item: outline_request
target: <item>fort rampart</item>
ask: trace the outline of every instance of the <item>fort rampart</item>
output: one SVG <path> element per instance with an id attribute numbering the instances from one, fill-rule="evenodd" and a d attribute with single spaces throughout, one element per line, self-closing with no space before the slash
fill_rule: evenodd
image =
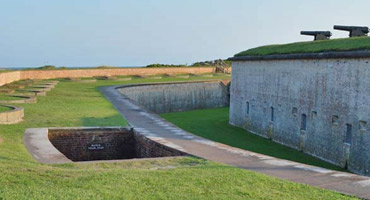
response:
<path id="1" fill-rule="evenodd" d="M 182 82 L 174 83 L 145 84 L 129 85 L 123 86 L 118 89 L 123 95 L 131 99 L 151 111 L 157 113 L 161 113 L 183 111 L 198 109 L 222 107 L 229 105 L 228 90 L 227 82 L 215 81 L 198 81 L 196 82 L 190 82 L 186 83 Z"/>
<path id="2" fill-rule="evenodd" d="M 10 83 L 20 80 L 21 80 L 21 71 L 16 71 L 12 72 L 8 72 L 0 73 L 0 86 Z"/>
<path id="3" fill-rule="evenodd" d="M 99 76 L 110 76 L 143 75 L 149 75 L 172 74 L 192 74 L 211 73 L 215 72 L 215 67 L 176 67 L 174 68 L 129 68 L 107 69 L 82 69 L 60 70 L 28 70 L 9 72 L 0 73 L 0 86 L 9 83 L 20 80 L 31 79 L 44 79 L 67 78 L 92 77 Z"/>
<path id="4" fill-rule="evenodd" d="M 241 58 L 231 58 L 233 71 L 231 88 L 230 113 L 230 123 L 277 142 L 297 149 L 360 174 L 370 175 L 370 68 L 370 53 L 363 52 L 359 54 L 350 52 L 337 54 L 332 53 L 285 55 L 269 56 L 265 57 L 253 56 Z"/>

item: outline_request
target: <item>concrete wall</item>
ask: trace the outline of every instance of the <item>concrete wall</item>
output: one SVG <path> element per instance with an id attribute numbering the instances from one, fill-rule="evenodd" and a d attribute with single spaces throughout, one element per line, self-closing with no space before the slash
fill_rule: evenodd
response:
<path id="1" fill-rule="evenodd" d="M 228 88 L 222 82 L 216 81 L 211 82 L 202 82 L 180 83 L 153 84 L 133 85 L 120 88 L 119 91 L 124 95 L 153 112 L 158 113 L 172 112 L 206 108 L 211 108 L 227 106 L 228 104 Z"/>
<path id="2" fill-rule="evenodd" d="M 9 83 L 20 80 L 31 79 L 44 79 L 67 78 L 91 77 L 98 76 L 106 76 L 129 75 L 148 75 L 171 74 L 178 74 L 189 73 L 196 74 L 207 73 L 211 73 L 215 72 L 215 68 L 211 67 L 176 67 L 172 68 L 130 68 L 108 69 L 90 69 L 68 70 L 40 70 L 20 71 L 0 73 L 0 86 Z"/>
<path id="3" fill-rule="evenodd" d="M 304 60 L 295 60 L 247 61 L 235 61 L 232 65 L 233 69 L 231 89 L 230 112 L 230 123 L 244 128 L 262 136 L 270 138 L 275 141 L 297 149 L 343 167 L 347 165 L 350 171 L 370 176 L 370 68 L 369 59 L 334 59 Z M 303 115 L 306 115 L 306 130 L 302 130 Z M 272 120 L 272 107 L 274 116 Z"/>
<path id="4" fill-rule="evenodd" d="M 0 105 L 1 106 L 8 107 L 12 108 L 12 110 L 4 112 L 0 112 L 0 124 L 14 124 L 18 123 L 22 121 L 24 116 L 24 109 L 20 107 L 8 106 Z"/>

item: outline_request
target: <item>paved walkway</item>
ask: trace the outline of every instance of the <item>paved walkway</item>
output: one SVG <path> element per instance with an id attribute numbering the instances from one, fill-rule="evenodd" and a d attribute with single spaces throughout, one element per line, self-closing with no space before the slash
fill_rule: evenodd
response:
<path id="1" fill-rule="evenodd" d="M 205 139 L 186 132 L 155 114 L 146 110 L 118 92 L 115 88 L 120 86 L 112 86 L 110 87 L 102 87 L 100 90 L 114 106 L 136 130 L 153 140 L 202 158 L 242 168 L 287 180 L 307 184 L 318 187 L 337 191 L 343 193 L 352 195 L 363 198 L 370 199 L 370 177 L 361 176 L 349 173 L 335 171 L 276 158 L 232 147 Z"/>

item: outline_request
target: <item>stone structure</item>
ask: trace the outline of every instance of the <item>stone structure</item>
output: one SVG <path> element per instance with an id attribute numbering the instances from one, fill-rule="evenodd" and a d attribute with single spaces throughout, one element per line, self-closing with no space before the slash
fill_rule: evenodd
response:
<path id="1" fill-rule="evenodd" d="M 12 110 L 4 112 L 0 112 L 0 124 L 14 124 L 18 123 L 22 121 L 24 116 L 24 109 L 20 107 L 11 106 L 5 105 L 0 105 L 0 106 L 4 107 L 8 107 L 12 109 Z"/>
<path id="2" fill-rule="evenodd" d="M 215 73 L 215 67 L 175 67 L 173 68 L 127 68 L 105 69 L 92 69 L 58 70 L 34 70 L 20 71 L 8 72 L 0 73 L 0 86 L 13 82 L 20 80 L 33 79 L 45 79 L 68 78 L 94 77 L 103 76 L 120 76 L 143 75 L 158 75 L 167 73 L 178 74 L 183 74 L 192 73 L 196 74 L 209 73 Z"/>
<path id="3" fill-rule="evenodd" d="M 36 160 L 43 163 L 65 163 L 73 161 L 117 160 L 120 159 L 147 158 L 152 158 L 178 156 L 186 156 L 188 154 L 176 149 L 154 141 L 142 135 L 138 131 L 133 128 L 117 127 L 79 127 L 75 128 L 53 128 L 27 129 L 24 138 L 26 147 Z"/>
<path id="4" fill-rule="evenodd" d="M 205 81 L 201 82 L 185 82 L 171 83 L 149 84 L 145 84 L 129 85 L 120 87 L 119 90 L 122 94 L 153 112 L 158 113 L 173 112 L 190 110 L 208 108 L 213 108 L 227 106 L 229 105 L 228 92 L 228 86 L 224 82 L 216 81 Z"/>
<path id="5" fill-rule="evenodd" d="M 46 91 L 42 90 L 32 89 L 21 89 L 23 90 L 19 90 L 17 91 L 26 92 L 25 94 L 29 96 L 46 96 Z"/>
<path id="6" fill-rule="evenodd" d="M 21 80 L 21 71 L 16 71 L 12 72 L 8 72 L 0 73 L 0 86 L 10 83 L 20 80 Z"/>
<path id="7" fill-rule="evenodd" d="M 233 70 L 231 89 L 230 112 L 230 124 L 242 127 L 252 132 L 277 142 L 300 150 L 304 152 L 360 174 L 370 175 L 370 77 L 370 52 L 351 52 L 307 54 L 260 56 L 231 57 Z"/>
<path id="8" fill-rule="evenodd" d="M 15 97 L 19 98 L 20 99 L 8 100 L 0 100 L 0 103 L 7 104 L 12 103 L 10 104 L 15 103 L 35 103 L 37 102 L 37 98 L 35 96 L 31 96 L 17 95 L 10 95 L 8 96 Z"/>

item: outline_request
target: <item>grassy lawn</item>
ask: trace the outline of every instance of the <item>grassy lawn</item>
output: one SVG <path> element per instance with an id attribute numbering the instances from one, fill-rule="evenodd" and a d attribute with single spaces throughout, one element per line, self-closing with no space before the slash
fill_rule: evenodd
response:
<path id="1" fill-rule="evenodd" d="M 0 106 L 0 113 L 3 112 L 9 111 L 13 109 L 12 108 Z"/>
<path id="2" fill-rule="evenodd" d="M 130 81 L 99 80 L 93 83 L 85 83 L 70 81 L 62 81 L 46 96 L 39 96 L 37 104 L 23 104 L 25 111 L 25 120 L 17 125 L 0 125 L 0 187 L 0 199 L 298 199 L 351 199 L 351 197 L 334 192 L 281 180 L 256 173 L 195 158 L 175 158 L 158 161 L 149 160 L 108 163 L 81 164 L 74 163 L 70 164 L 54 165 L 41 164 L 35 161 L 26 150 L 22 141 L 23 134 L 26 128 L 39 127 L 66 127 L 89 126 L 125 126 L 126 122 L 106 99 L 98 91 L 99 86 L 148 82 L 178 81 L 182 79 L 170 77 L 165 77 L 159 80 L 140 78 L 135 78 Z M 214 79 L 202 77 L 192 77 L 187 80 Z M 225 78 L 221 75 L 216 78 Z"/>
<path id="3" fill-rule="evenodd" d="M 162 114 L 161 117 L 162 117 L 173 123 L 187 131 L 205 138 L 239 148 L 275 157 L 326 168 L 343 171 L 344 169 L 318 159 L 288 147 L 272 142 L 272 141 L 256 135 L 252 134 L 241 128 L 235 127 L 228 124 L 229 114 L 229 108 L 218 108 L 216 109 L 196 110 L 192 111 Z"/>
<path id="4" fill-rule="evenodd" d="M 9 96 L 9 94 L 0 93 L 0 101 L 5 100 L 21 100 L 24 98 L 17 97 Z M 12 95 L 11 93 L 10 95 Z"/>
<path id="5" fill-rule="evenodd" d="M 304 53 L 313 53 L 333 51 L 340 51 L 363 50 L 370 50 L 370 37 L 357 37 L 353 38 L 337 39 L 316 41 L 304 42 L 300 42 L 287 44 L 271 45 L 263 46 L 255 48 L 250 49 L 239 53 L 235 55 L 236 57 L 243 56 L 259 56 L 277 54 L 281 54 Z"/>

